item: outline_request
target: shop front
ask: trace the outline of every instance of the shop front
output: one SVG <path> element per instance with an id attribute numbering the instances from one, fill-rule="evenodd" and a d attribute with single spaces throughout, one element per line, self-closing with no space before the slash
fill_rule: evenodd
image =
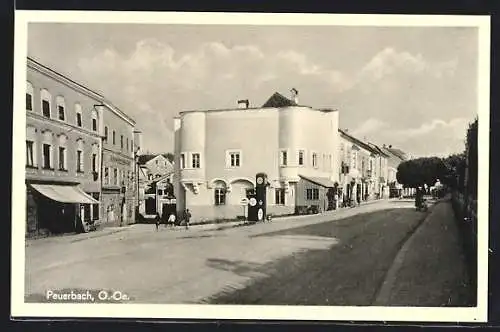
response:
<path id="1" fill-rule="evenodd" d="M 93 206 L 98 206 L 100 202 L 86 193 L 77 184 L 45 183 L 27 183 L 26 187 L 27 199 L 27 236 L 47 235 L 80 232 L 87 232 L 93 227 L 93 220 L 85 215 L 87 211 L 91 210 Z"/>

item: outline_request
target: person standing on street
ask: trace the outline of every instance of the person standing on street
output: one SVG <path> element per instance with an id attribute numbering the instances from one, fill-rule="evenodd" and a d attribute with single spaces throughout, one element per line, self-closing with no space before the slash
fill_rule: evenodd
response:
<path id="1" fill-rule="evenodd" d="M 190 209 L 186 209 L 184 215 L 184 219 L 186 231 L 189 227 L 190 219 L 191 218 L 191 214 L 189 210 Z"/>
<path id="2" fill-rule="evenodd" d="M 156 227 L 156 231 L 160 230 L 159 229 L 159 227 L 161 220 L 159 213 L 156 213 L 155 220 Z"/>

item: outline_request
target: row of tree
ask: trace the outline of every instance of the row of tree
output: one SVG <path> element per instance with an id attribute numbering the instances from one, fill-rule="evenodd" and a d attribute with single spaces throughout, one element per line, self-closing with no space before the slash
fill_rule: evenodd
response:
<path id="1" fill-rule="evenodd" d="M 435 157 L 426 157 L 413 159 L 402 162 L 398 167 L 397 176 L 397 181 L 407 188 L 416 188 L 420 186 L 434 186 L 437 180 L 451 189 L 461 192 L 467 191 L 471 194 L 476 194 L 477 180 L 477 134 L 478 122 L 477 119 L 470 124 L 467 132 L 464 152 L 451 155 L 445 158 Z"/>

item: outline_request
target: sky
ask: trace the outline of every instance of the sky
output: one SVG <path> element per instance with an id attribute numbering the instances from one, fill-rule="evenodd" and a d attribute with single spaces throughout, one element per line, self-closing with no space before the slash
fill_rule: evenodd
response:
<path id="1" fill-rule="evenodd" d="M 103 94 L 117 106 L 136 120 L 138 129 L 142 131 L 144 149 L 154 153 L 171 152 L 173 148 L 173 118 L 183 111 L 197 109 L 234 108 L 238 99 L 249 99 L 251 108 L 260 106 L 276 91 L 289 97 L 291 87 L 299 90 L 299 104 L 320 108 L 334 108 L 339 110 L 340 126 L 351 134 L 379 145 L 386 144 L 399 148 L 414 156 L 446 155 L 463 151 L 466 129 L 477 113 L 477 82 L 478 30 L 474 28 L 446 27 L 366 27 L 344 26 L 235 26 L 150 24 L 30 23 L 28 29 L 28 55 L 59 72 Z"/>

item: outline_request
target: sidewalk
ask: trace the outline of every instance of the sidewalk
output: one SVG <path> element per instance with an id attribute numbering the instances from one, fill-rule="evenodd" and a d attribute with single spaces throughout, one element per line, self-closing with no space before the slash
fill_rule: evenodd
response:
<path id="1" fill-rule="evenodd" d="M 30 246 L 35 244 L 50 243 L 72 243 L 104 236 L 126 231 L 134 231 L 135 234 L 138 231 L 149 232 L 156 227 L 154 224 L 137 223 L 118 227 L 106 227 L 86 233 L 68 234 L 35 239 L 26 239 L 26 246 Z M 189 228 L 198 231 L 222 231 L 230 228 L 241 227 L 249 225 L 248 222 L 238 221 L 231 222 L 220 223 L 198 224 L 190 225 Z M 272 222 L 286 221 L 304 219 L 313 216 L 325 216 L 338 214 L 339 212 L 351 210 L 351 208 L 339 208 L 341 209 L 326 211 L 320 214 L 310 215 L 273 216 Z M 360 206 L 363 206 L 388 201 L 387 199 L 381 199 L 362 202 Z M 178 226 L 174 228 L 179 230 L 184 228 L 184 226 Z M 162 225 L 159 227 L 163 228 L 166 226 Z"/>
<path id="2" fill-rule="evenodd" d="M 475 306 L 475 290 L 471 288 L 467 270 L 464 250 L 449 199 L 445 199 L 437 203 L 433 208 L 430 214 L 422 224 L 402 247 L 386 277 L 385 281 L 374 304 L 378 306 L 463 306 Z"/>

